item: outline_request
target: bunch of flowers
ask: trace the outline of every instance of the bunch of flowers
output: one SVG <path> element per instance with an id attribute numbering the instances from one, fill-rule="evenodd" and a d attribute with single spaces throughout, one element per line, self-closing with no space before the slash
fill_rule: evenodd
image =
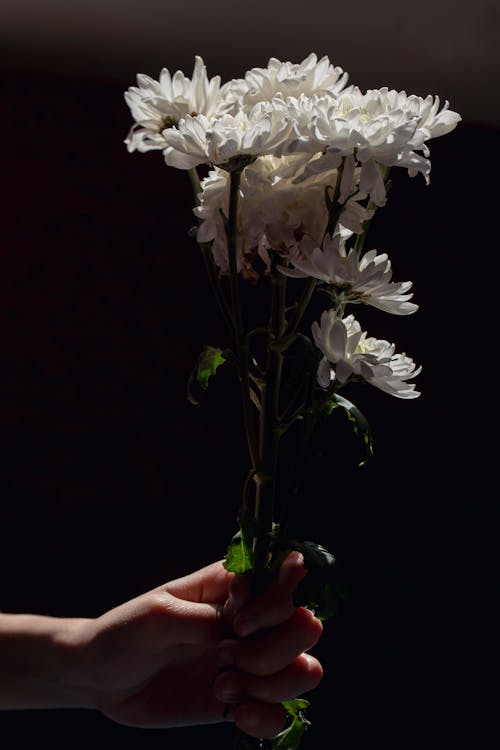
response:
<path id="1" fill-rule="evenodd" d="M 213 291 L 232 338 L 232 348 L 205 347 L 190 380 L 190 399 L 197 401 L 196 388 L 205 388 L 220 365 L 233 366 L 240 385 L 242 411 L 249 451 L 250 468 L 238 514 L 239 529 L 227 551 L 226 568 L 251 577 L 257 590 L 291 548 L 303 551 L 309 571 L 296 600 L 314 608 L 319 617 L 330 617 L 335 599 L 334 558 L 322 546 L 289 538 L 290 507 L 301 476 L 295 468 L 307 461 L 309 445 L 336 408 L 344 409 L 369 454 L 372 436 L 365 416 L 341 393 L 347 385 L 364 382 L 400 399 L 415 399 L 419 394 L 413 381 L 421 370 L 406 353 L 397 353 L 393 343 L 369 335 L 350 311 L 353 305 L 371 306 L 395 316 L 415 313 L 410 281 L 393 281 L 391 261 L 386 253 L 365 249 L 367 231 L 376 211 L 386 204 L 390 169 L 402 166 L 412 177 L 421 173 L 428 183 L 431 166 L 427 142 L 454 129 L 461 117 L 433 96 L 422 97 L 384 88 L 362 92 L 357 86 L 347 86 L 347 73 L 313 54 L 297 65 L 271 58 L 266 68 L 255 68 L 223 85 L 219 76 L 209 79 L 202 58 L 196 57 L 192 78 L 163 69 L 158 81 L 142 74 L 124 95 L 135 122 L 125 140 L 129 151 L 161 151 L 167 165 L 188 172 L 194 189 L 195 230 Z M 272 744 L 277 748 L 297 747 L 307 722 L 303 713 L 306 701 L 288 702 L 289 726 Z M 252 284 L 260 295 L 268 294 L 269 307 L 264 324 L 249 328 L 240 290 L 243 284 Z M 304 326 L 313 301 L 321 307 L 318 319 Z"/>

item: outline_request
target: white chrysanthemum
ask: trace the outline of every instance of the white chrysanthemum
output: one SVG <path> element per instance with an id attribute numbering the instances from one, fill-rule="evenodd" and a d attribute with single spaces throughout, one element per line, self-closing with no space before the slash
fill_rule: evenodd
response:
<path id="1" fill-rule="evenodd" d="M 247 114 L 241 111 L 234 115 L 225 114 L 219 117 L 210 119 L 202 115 L 192 117 L 188 115 L 179 122 L 177 128 L 171 128 L 162 132 L 167 146 L 164 151 L 165 158 L 167 165 L 183 169 L 190 169 L 202 163 L 217 165 L 224 165 L 239 156 L 257 157 L 261 155 L 270 154 L 285 140 L 290 130 L 291 125 L 285 110 L 273 106 L 257 105 Z"/>
<path id="2" fill-rule="evenodd" d="M 312 53 L 300 63 L 283 62 L 274 58 L 269 59 L 267 68 L 253 68 L 246 73 L 244 79 L 235 79 L 224 86 L 224 98 L 227 104 L 234 109 L 253 107 L 257 102 L 269 101 L 277 97 L 283 99 L 304 95 L 308 97 L 318 94 L 329 94 L 336 97 L 345 86 L 348 76 L 340 67 L 334 66 L 330 63 L 329 58 L 325 56 L 318 61 L 316 54 Z"/>
<path id="3" fill-rule="evenodd" d="M 270 253 L 276 253 L 284 257 L 299 251 L 304 255 L 309 255 L 315 246 L 321 243 L 328 221 L 328 212 L 325 200 L 325 187 L 335 185 L 339 175 L 334 171 L 311 176 L 297 185 L 294 181 L 295 176 L 301 172 L 309 159 L 308 155 L 299 154 L 278 159 L 272 156 L 261 157 L 245 169 L 241 176 L 237 226 L 237 237 L 240 261 L 239 268 L 248 266 L 259 256 L 266 266 L 270 266 Z M 197 235 L 200 242 L 213 242 L 212 249 L 215 261 L 223 273 L 227 272 L 228 264 L 224 224 L 221 212 L 227 215 L 229 196 L 229 177 L 224 170 L 213 170 L 202 183 L 199 206 L 195 210 L 195 214 L 202 221 Z M 341 219 L 342 225 L 351 232 L 362 230 L 362 224 L 371 214 L 353 199 L 347 200 Z"/>
<path id="4" fill-rule="evenodd" d="M 449 109 L 449 103 L 447 100 L 440 110 L 440 98 L 429 95 L 424 98 L 414 95 L 408 95 L 403 91 L 398 92 L 384 88 L 380 90 L 386 98 L 388 108 L 393 112 L 400 110 L 419 118 L 417 131 L 423 136 L 424 141 L 447 134 L 453 130 L 461 119 L 459 114 Z"/>
<path id="5" fill-rule="evenodd" d="M 176 71 L 172 77 L 167 68 L 162 70 L 158 81 L 142 74 L 137 75 L 138 87 L 130 87 L 124 95 L 135 122 L 125 142 L 129 151 L 138 150 L 142 152 L 155 149 L 164 149 L 166 145 L 162 133 L 164 129 L 176 124 L 187 115 L 203 114 L 209 118 L 215 114 L 219 101 L 221 78 L 217 76 L 209 80 L 207 76 L 206 68 L 201 57 L 196 56 L 192 79 L 187 78 L 181 71 Z"/>
<path id="6" fill-rule="evenodd" d="M 362 93 L 357 87 L 351 87 L 334 99 L 330 97 L 319 97 L 313 102 L 305 98 L 289 99 L 287 103 L 290 114 L 295 123 L 294 134 L 282 147 L 282 152 L 322 152 L 323 156 L 310 166 L 319 171 L 323 165 L 326 170 L 338 167 L 343 158 L 355 153 L 357 159 L 362 165 L 359 188 L 361 192 L 368 192 L 376 205 L 383 205 L 385 201 L 385 188 L 382 175 L 378 166 L 400 166 L 408 169 L 410 177 L 422 172 L 427 181 L 431 166 L 426 141 L 451 131 L 461 119 L 458 114 L 448 109 L 448 103 L 439 111 L 439 99 L 430 96 L 423 98 L 383 88 Z M 422 151 L 424 156 L 415 152 Z"/>
<path id="7" fill-rule="evenodd" d="M 211 243 L 211 249 L 214 260 L 221 273 L 225 274 L 229 273 L 229 264 L 226 235 L 223 216 L 228 216 L 229 210 L 229 192 L 230 182 L 228 172 L 220 168 L 215 168 L 209 172 L 208 176 L 202 180 L 201 185 L 202 190 L 198 195 L 199 205 L 193 209 L 194 213 L 201 222 L 197 233 L 197 242 L 202 243 Z M 241 233 L 237 231 L 237 267 L 239 272 L 242 267 L 242 259 L 243 255 L 241 237 Z M 238 209 L 238 219 L 241 212 L 241 200 Z"/>
<path id="8" fill-rule="evenodd" d="M 353 247 L 347 254 L 344 239 L 339 232 L 331 237 L 327 237 L 323 244 L 323 250 L 316 246 L 308 257 L 298 253 L 290 258 L 293 268 L 280 266 L 280 271 L 287 276 L 296 277 L 310 277 L 318 279 L 336 288 L 337 293 L 341 294 L 345 302 L 363 303 L 393 314 L 404 315 L 416 312 L 419 306 L 409 301 L 414 294 L 408 293 L 412 286 L 412 281 L 397 283 L 391 281 L 392 275 L 391 263 L 386 253 L 378 255 L 376 250 L 370 250 L 360 257 Z"/>
<path id="9" fill-rule="evenodd" d="M 315 321 L 312 326 L 312 332 L 315 344 L 320 349 L 324 356 L 318 368 L 318 382 L 322 388 L 327 388 L 332 380 L 336 379 L 340 384 L 344 384 L 352 377 L 360 378 L 389 394 L 400 398 L 411 399 L 420 395 L 414 384 L 406 382 L 420 373 L 421 367 L 417 368 L 412 359 L 403 354 L 396 354 L 394 344 L 366 336 L 366 332 L 362 332 L 358 322 L 351 314 L 342 320 L 333 310 L 323 311 L 319 324 Z"/>
<path id="10" fill-rule="evenodd" d="M 336 119 L 335 114 L 337 110 L 337 99 L 328 95 L 321 95 L 309 96 L 301 95 L 297 97 L 287 97 L 285 103 L 288 109 L 289 116 L 293 123 L 293 129 L 286 143 L 282 145 L 281 153 L 307 153 L 311 154 L 324 153 L 330 146 L 333 153 L 333 143 L 339 156 L 335 163 L 332 163 L 331 168 L 335 168 L 340 164 L 342 156 L 346 156 L 353 153 L 353 139 L 349 128 L 342 118 Z"/>

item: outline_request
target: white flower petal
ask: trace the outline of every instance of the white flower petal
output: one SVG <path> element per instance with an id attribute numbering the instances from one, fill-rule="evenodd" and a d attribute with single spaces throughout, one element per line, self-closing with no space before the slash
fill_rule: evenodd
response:
<path id="1" fill-rule="evenodd" d="M 136 138 L 128 140 L 129 150 L 145 151 L 144 142 L 156 143 L 155 139 L 166 127 L 176 124 L 186 115 L 203 114 L 210 117 L 215 115 L 221 100 L 219 75 L 209 81 L 202 57 L 196 56 L 192 79 L 187 78 L 181 71 L 176 71 L 172 77 L 166 68 L 162 69 L 158 81 L 142 74 L 137 75 L 137 87 L 131 87 L 125 92 L 124 97 L 139 128 Z M 156 148 L 164 148 L 160 145 Z"/>
<path id="2" fill-rule="evenodd" d="M 408 301 L 414 296 L 408 293 L 412 286 L 411 282 L 396 283 L 391 281 L 392 275 L 391 263 L 386 253 L 378 254 L 376 250 L 370 250 L 361 257 L 352 249 L 346 255 L 345 240 L 340 232 L 331 237 L 324 239 L 323 250 L 316 246 L 309 255 L 290 254 L 291 268 L 279 266 L 280 271 L 285 275 L 296 277 L 308 277 L 315 278 L 342 292 L 344 300 L 363 303 L 396 315 L 407 315 L 418 311 L 418 306 Z"/>
<path id="3" fill-rule="evenodd" d="M 384 340 L 378 340 L 363 333 L 358 322 L 351 315 L 341 320 L 333 309 L 323 312 L 319 325 L 315 320 L 312 327 L 314 343 L 321 351 L 328 362 L 334 367 L 336 378 L 343 385 L 354 375 L 361 377 L 374 386 L 393 396 L 401 398 L 416 398 L 419 394 L 414 384 L 406 382 L 416 377 L 421 371 L 421 367 L 417 368 L 412 359 L 403 354 L 394 354 L 394 345 Z M 322 364 L 322 372 L 326 372 L 326 365 Z"/>

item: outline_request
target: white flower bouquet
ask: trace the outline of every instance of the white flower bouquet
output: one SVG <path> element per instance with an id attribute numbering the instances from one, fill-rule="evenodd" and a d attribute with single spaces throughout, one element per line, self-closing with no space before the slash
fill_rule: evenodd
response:
<path id="1" fill-rule="evenodd" d="M 239 527 L 225 554 L 227 570 L 250 576 L 257 592 L 291 549 L 302 551 L 309 572 L 297 592 L 297 603 L 313 608 L 317 616 L 325 619 L 333 614 L 339 594 L 334 557 L 319 544 L 291 538 L 289 531 L 301 483 L 302 469 L 311 458 L 311 449 L 334 410 L 344 410 L 369 457 L 373 440 L 367 419 L 342 390 L 365 383 L 400 399 L 415 399 L 419 394 L 413 381 L 422 369 L 390 342 L 370 336 L 350 311 L 352 306 L 368 306 L 397 316 L 415 313 L 410 281 L 393 281 L 389 255 L 365 247 L 369 227 L 377 211 L 387 203 L 390 168 L 404 167 L 411 177 L 421 173 L 428 183 L 431 166 L 427 142 L 454 129 L 461 117 L 433 96 L 421 97 L 383 88 L 364 92 L 347 84 L 347 74 L 313 53 L 298 65 L 271 58 L 266 68 L 255 68 L 223 85 L 219 76 L 209 79 L 203 61 L 197 56 L 191 79 L 163 68 L 158 81 L 141 74 L 125 96 L 135 122 L 126 140 L 129 151 L 162 151 L 166 164 L 188 172 L 194 189 L 194 212 L 198 223 L 193 233 L 199 244 L 213 292 L 232 340 L 231 348 L 205 347 L 189 381 L 189 397 L 195 404 L 220 366 L 232 367 L 239 383 L 250 466 L 237 515 Z M 288 727 L 269 744 L 275 750 L 289 750 L 299 745 L 306 725 L 304 699 L 287 702 Z M 253 285 L 259 300 L 268 299 L 265 318 L 256 325 L 243 303 L 242 285 Z M 256 741 L 240 734 L 235 746 L 252 748 Z"/>

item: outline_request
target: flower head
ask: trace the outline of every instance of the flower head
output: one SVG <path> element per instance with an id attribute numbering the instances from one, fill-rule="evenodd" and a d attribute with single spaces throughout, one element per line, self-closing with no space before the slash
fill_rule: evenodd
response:
<path id="1" fill-rule="evenodd" d="M 227 114 L 211 119 L 203 115 L 193 116 L 188 115 L 179 121 L 178 126 L 164 131 L 163 136 L 167 145 L 164 151 L 166 164 L 182 169 L 190 169 L 202 163 L 223 166 L 228 164 L 233 159 L 243 156 L 257 157 L 266 154 L 272 154 L 287 136 L 290 129 L 290 123 L 284 111 L 272 106 L 257 105 L 247 114 L 241 111 L 234 115 Z"/>
<path id="2" fill-rule="evenodd" d="M 177 124 L 186 115 L 202 114 L 209 117 L 215 114 L 220 99 L 220 75 L 208 80 L 205 66 L 201 57 L 196 56 L 192 79 L 187 78 L 181 71 L 176 71 L 172 77 L 168 69 L 163 68 L 158 81 L 142 74 L 137 75 L 137 86 L 129 88 L 124 95 L 135 122 L 125 142 L 129 151 L 139 150 L 143 152 L 154 149 L 164 149 L 166 145 L 162 133 L 167 128 Z"/>
<path id="3" fill-rule="evenodd" d="M 342 320 L 333 309 L 322 313 L 320 324 L 313 322 L 312 329 L 314 342 L 324 355 L 318 368 L 318 382 L 322 388 L 327 388 L 333 378 L 343 385 L 352 377 L 362 379 L 391 395 L 407 399 L 419 397 L 420 393 L 415 390 L 415 385 L 406 381 L 417 376 L 421 372 L 421 367 L 417 368 L 412 359 L 403 354 L 396 354 L 394 344 L 367 336 L 366 332 L 362 332 L 360 325 L 351 314 Z"/>
<path id="4" fill-rule="evenodd" d="M 318 94 L 329 94 L 334 97 L 345 87 L 348 76 L 340 67 L 334 66 L 330 63 L 329 58 L 325 56 L 318 61 L 316 54 L 312 53 L 300 63 L 283 62 L 275 58 L 269 59 L 267 68 L 253 68 L 246 73 L 244 79 L 237 79 L 232 81 L 224 87 L 224 96 L 226 103 L 234 108 L 250 108 L 259 102 L 270 101 L 275 98 L 297 97 L 304 95 L 308 97 Z"/>
<path id="5" fill-rule="evenodd" d="M 327 96 L 318 97 L 314 100 L 303 97 L 286 101 L 294 123 L 294 137 L 290 137 L 282 147 L 290 152 L 322 153 L 322 157 L 313 166 L 316 171 L 322 167 L 322 159 L 326 169 L 339 166 L 342 158 L 354 154 L 362 166 L 359 185 L 361 191 L 369 194 L 376 205 L 384 205 L 386 197 L 382 174 L 378 165 L 386 167 L 399 166 L 407 168 L 411 177 L 421 172 L 428 181 L 431 166 L 426 142 L 431 138 L 450 132 L 461 119 L 457 113 L 449 110 L 447 101 L 441 111 L 439 98 L 430 96 L 424 98 L 384 88 L 363 93 L 356 87 L 351 87 L 334 98 Z"/>
<path id="6" fill-rule="evenodd" d="M 345 237 L 339 232 L 332 237 L 327 237 L 324 242 L 324 248 L 315 247 L 308 257 L 297 253 L 290 258 L 293 268 L 280 265 L 280 271 L 287 276 L 315 278 L 333 287 L 335 294 L 345 302 L 366 304 L 393 314 L 404 315 L 416 312 L 418 308 L 416 304 L 409 302 L 413 295 L 408 293 L 412 286 L 411 281 L 396 283 L 391 281 L 392 277 L 391 263 L 386 253 L 378 255 L 376 250 L 371 250 L 360 257 L 353 247 L 347 254 L 345 244 Z"/>
<path id="7" fill-rule="evenodd" d="M 296 183 L 295 178 L 308 163 L 309 155 L 299 154 L 277 158 L 270 155 L 261 157 L 245 168 L 241 177 L 238 210 L 237 235 L 239 270 L 247 269 L 259 256 L 269 270 L 273 253 L 283 258 L 294 257 L 309 257 L 312 249 L 321 243 L 328 220 L 328 212 L 324 196 L 326 187 L 337 183 L 339 176 L 336 170 L 316 174 L 312 173 L 300 183 Z M 229 270 L 224 224 L 221 212 L 227 216 L 229 196 L 229 176 L 224 170 L 217 169 L 210 172 L 209 176 L 202 181 L 202 191 L 199 197 L 200 205 L 193 211 L 201 221 L 197 239 L 202 242 L 213 242 L 212 249 L 215 261 L 223 274 Z M 347 200 L 341 219 L 342 225 L 353 231 L 362 231 L 361 225 L 371 214 L 353 199 Z"/>

